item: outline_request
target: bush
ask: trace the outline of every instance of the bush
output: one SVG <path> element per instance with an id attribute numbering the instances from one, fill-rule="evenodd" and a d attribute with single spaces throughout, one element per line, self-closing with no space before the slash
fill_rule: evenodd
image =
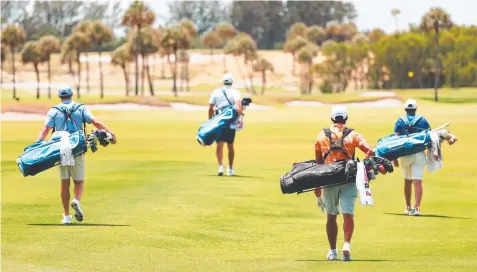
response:
<path id="1" fill-rule="evenodd" d="M 332 93 L 333 91 L 333 87 L 330 81 L 328 80 L 324 80 L 322 84 L 319 87 L 320 91 L 323 93 Z"/>

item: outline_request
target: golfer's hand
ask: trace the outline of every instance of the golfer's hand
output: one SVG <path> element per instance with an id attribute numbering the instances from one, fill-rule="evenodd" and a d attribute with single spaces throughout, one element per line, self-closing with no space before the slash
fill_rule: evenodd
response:
<path id="1" fill-rule="evenodd" d="M 435 160 L 437 161 L 439 158 L 438 154 L 435 154 L 433 155 Z"/>
<path id="2" fill-rule="evenodd" d="M 314 191 L 316 197 L 321 197 L 322 195 L 322 189 L 320 188 L 316 188 Z"/>
<path id="3" fill-rule="evenodd" d="M 112 134 L 112 138 L 111 142 L 112 144 L 116 144 L 117 143 L 117 139 L 115 134 Z"/>
<path id="4" fill-rule="evenodd" d="M 395 167 L 399 167 L 399 163 L 398 160 L 393 160 L 393 164 Z"/>

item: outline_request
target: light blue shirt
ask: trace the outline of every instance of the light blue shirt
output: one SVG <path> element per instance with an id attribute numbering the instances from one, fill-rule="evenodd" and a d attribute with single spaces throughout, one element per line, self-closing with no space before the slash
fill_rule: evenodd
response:
<path id="1" fill-rule="evenodd" d="M 90 123 L 95 118 L 86 106 L 83 105 L 79 107 L 72 113 L 71 118 L 74 122 L 73 123 L 70 119 L 66 120 L 65 114 L 54 107 L 48 111 L 47 116 L 45 123 L 46 126 L 56 129 L 56 131 L 66 131 L 72 133 L 82 129 L 83 127 L 83 122 Z M 65 107 L 71 109 L 74 105 L 79 103 L 69 100 L 67 100 L 55 106 L 60 108 Z"/>

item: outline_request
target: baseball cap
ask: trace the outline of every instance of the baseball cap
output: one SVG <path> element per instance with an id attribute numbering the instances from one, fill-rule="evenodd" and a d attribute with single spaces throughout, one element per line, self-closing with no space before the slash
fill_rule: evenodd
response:
<path id="1" fill-rule="evenodd" d="M 331 117 L 334 121 L 337 117 L 341 116 L 344 119 L 346 119 L 348 116 L 347 110 L 345 106 L 337 105 L 332 108 Z"/>
<path id="2" fill-rule="evenodd" d="M 226 84 L 232 84 L 234 80 L 233 76 L 231 75 L 233 74 L 227 73 L 223 76 L 223 82 Z"/>
<path id="3" fill-rule="evenodd" d="M 405 103 L 405 109 L 409 109 L 413 110 L 417 109 L 417 103 L 416 101 L 412 99 L 408 99 Z"/>
<path id="4" fill-rule="evenodd" d="M 65 98 L 71 96 L 73 94 L 72 87 L 69 85 L 63 85 L 58 88 L 58 96 L 62 98 Z"/>

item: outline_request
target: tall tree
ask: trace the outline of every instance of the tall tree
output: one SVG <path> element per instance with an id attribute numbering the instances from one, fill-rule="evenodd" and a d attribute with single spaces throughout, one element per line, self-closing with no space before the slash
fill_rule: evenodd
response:
<path id="1" fill-rule="evenodd" d="M 42 37 L 39 41 L 39 45 L 41 49 L 40 51 L 41 51 L 45 58 L 48 66 L 48 99 L 51 99 L 51 54 L 60 52 L 60 43 L 59 39 L 52 35 Z"/>
<path id="2" fill-rule="evenodd" d="M 301 22 L 296 22 L 298 23 L 294 23 L 290 28 L 288 32 L 287 38 L 288 40 L 293 39 L 299 36 L 300 37 L 306 37 L 307 28 L 306 24 L 305 24 Z"/>
<path id="3" fill-rule="evenodd" d="M 77 64 L 78 69 L 77 70 L 77 97 L 80 98 L 81 78 L 81 60 L 80 62 L 81 53 L 85 51 L 85 49 L 89 47 L 89 42 L 88 37 L 87 37 L 83 34 L 79 32 L 75 32 L 66 39 L 65 42 L 67 45 L 65 49 L 67 51 L 71 51 L 75 52 L 75 61 Z"/>
<path id="4" fill-rule="evenodd" d="M 123 45 L 114 50 L 111 56 L 111 64 L 117 66 L 121 67 L 124 76 L 126 92 L 126 96 L 129 96 L 129 88 L 130 84 L 128 74 L 127 66 L 133 59 L 133 53 L 131 52 L 131 48 L 132 46 L 127 44 L 123 44 Z"/>
<path id="5" fill-rule="evenodd" d="M 26 64 L 31 63 L 33 66 L 36 74 L 37 84 L 37 89 L 36 98 L 39 99 L 40 97 L 40 81 L 38 65 L 42 62 L 45 61 L 44 55 L 41 51 L 41 49 L 40 44 L 36 41 L 30 41 L 25 44 L 22 50 L 21 55 L 21 59 L 23 64 Z"/>
<path id="6" fill-rule="evenodd" d="M 325 29 L 319 26 L 314 25 L 307 28 L 305 35 L 307 39 L 315 44 L 321 44 L 326 40 L 327 36 Z"/>
<path id="7" fill-rule="evenodd" d="M 435 92 L 434 99 L 437 103 L 438 99 L 438 95 L 439 79 L 441 73 L 439 63 L 439 54 L 440 50 L 439 45 L 439 41 L 440 31 L 452 27 L 453 23 L 449 15 L 446 11 L 441 8 L 432 8 L 422 17 L 420 26 L 423 31 L 429 32 L 434 31 L 435 37 L 435 68 L 434 75 L 435 73 L 434 84 L 434 88 Z"/>
<path id="8" fill-rule="evenodd" d="M 228 41 L 236 35 L 236 30 L 234 26 L 228 23 L 222 23 L 218 25 L 217 24 L 216 31 L 217 33 L 223 42 L 224 46 L 224 48 Z M 227 69 L 226 60 L 227 54 L 223 53 L 223 65 L 224 73 L 228 72 L 227 71 Z"/>
<path id="9" fill-rule="evenodd" d="M 102 60 L 102 45 L 109 42 L 113 40 L 113 33 L 111 29 L 105 24 L 98 20 L 92 22 L 91 27 L 91 35 L 92 41 L 96 46 L 98 50 L 99 60 L 100 85 L 100 97 L 103 98 L 104 96 L 104 85 L 103 81 Z"/>
<path id="10" fill-rule="evenodd" d="M 8 46 L 10 48 L 12 60 L 13 88 L 13 98 L 18 100 L 16 93 L 15 70 L 15 51 L 16 47 L 22 45 L 26 40 L 26 35 L 25 31 L 21 28 L 14 25 L 7 25 L 2 32 L 1 39 L 1 43 Z"/>
<path id="11" fill-rule="evenodd" d="M 213 60 L 214 51 L 213 50 L 219 46 L 222 42 L 222 41 L 216 31 L 209 31 L 202 36 L 201 40 L 203 44 L 210 48 L 211 60 Z"/>
<path id="12" fill-rule="evenodd" d="M 134 1 L 124 15 L 122 19 L 122 25 L 133 27 L 136 27 L 138 33 L 141 33 L 141 28 L 146 27 L 152 24 L 155 19 L 155 15 L 149 7 L 145 5 L 143 1 Z M 137 96 L 139 93 L 139 72 L 138 53 L 135 56 L 135 78 L 136 84 L 135 95 Z M 141 49 L 141 55 L 143 58 L 144 63 L 144 53 L 142 49 L 142 44 L 141 35 L 137 35 L 137 43 Z"/>
<path id="13" fill-rule="evenodd" d="M 262 78 L 262 84 L 261 95 L 264 95 L 266 87 L 267 81 L 267 71 L 274 72 L 274 68 L 271 62 L 270 63 L 267 59 L 261 58 L 254 64 L 254 71 L 260 73 Z"/>
<path id="14" fill-rule="evenodd" d="M 181 49 L 186 51 L 190 49 L 190 45 L 192 41 L 198 34 L 195 24 L 191 21 L 187 19 L 184 19 L 180 22 L 179 27 L 180 27 L 183 34 L 180 36 L 184 38 L 184 39 L 180 48 Z M 183 74 L 187 74 L 187 78 L 188 78 L 188 74 L 189 68 L 188 69 L 189 61 L 189 55 L 187 54 L 183 54 L 182 58 L 184 61 L 182 62 L 184 69 L 186 72 Z M 189 91 L 189 85 L 187 80 L 187 89 L 185 90 Z"/>
<path id="15" fill-rule="evenodd" d="M 1 58 L 1 64 L 0 71 L 1 69 L 0 79 L 0 83 L 3 83 L 3 77 L 4 67 L 4 63 L 6 59 L 6 46 L 3 44 L 1 44 L 1 48 L 0 52 Z"/>
<path id="16" fill-rule="evenodd" d="M 295 76 L 296 74 L 296 55 L 299 50 L 308 43 L 306 39 L 300 36 L 297 37 L 292 39 L 287 40 L 284 45 L 284 52 L 292 54 L 293 60 L 292 71 L 292 75 Z"/>
<path id="17" fill-rule="evenodd" d="M 333 21 L 340 23 L 347 21 L 353 21 L 357 16 L 355 6 L 351 2 L 337 1 L 286 1 L 287 16 L 290 23 L 297 22 L 302 22 L 308 25 L 317 25 L 322 27 L 326 26 L 328 22 Z"/>
<path id="18" fill-rule="evenodd" d="M 75 62 L 76 54 L 75 50 L 67 43 L 65 42 L 69 39 L 67 38 L 63 44 L 61 46 L 60 53 L 60 60 L 61 64 L 67 64 L 68 66 L 68 72 L 73 78 L 75 81 L 73 67 L 73 62 Z"/>
<path id="19" fill-rule="evenodd" d="M 166 49 L 168 52 L 172 52 L 174 56 L 174 62 L 172 75 L 173 77 L 173 82 L 172 91 L 177 98 L 177 76 L 178 50 L 182 48 L 188 48 L 189 38 L 184 30 L 181 26 L 176 25 L 165 30 L 165 31 L 160 42 L 161 47 Z"/>
<path id="20" fill-rule="evenodd" d="M 76 25 L 75 30 L 76 31 L 84 35 L 85 37 L 85 42 L 86 42 L 82 50 L 84 54 L 85 58 L 86 70 L 86 87 L 87 93 L 90 93 L 90 65 L 89 67 L 90 60 L 88 56 L 88 51 L 93 48 L 92 47 L 92 43 L 91 43 L 94 37 L 93 38 L 92 31 L 92 22 L 89 20 L 82 20 Z"/>
<path id="21" fill-rule="evenodd" d="M 172 1 L 168 3 L 169 12 L 170 16 L 169 23 L 175 24 L 185 19 L 192 21 L 196 24 L 198 34 L 201 35 L 211 30 L 220 22 L 226 20 L 226 7 L 223 1 L 206 1 L 202 0 L 198 1 L 185 1 L 181 0 L 179 1 Z"/>
<path id="22" fill-rule="evenodd" d="M 401 11 L 399 9 L 395 8 L 391 10 L 391 14 L 394 18 L 396 27 L 396 31 L 399 31 L 398 17 L 401 13 Z"/>

